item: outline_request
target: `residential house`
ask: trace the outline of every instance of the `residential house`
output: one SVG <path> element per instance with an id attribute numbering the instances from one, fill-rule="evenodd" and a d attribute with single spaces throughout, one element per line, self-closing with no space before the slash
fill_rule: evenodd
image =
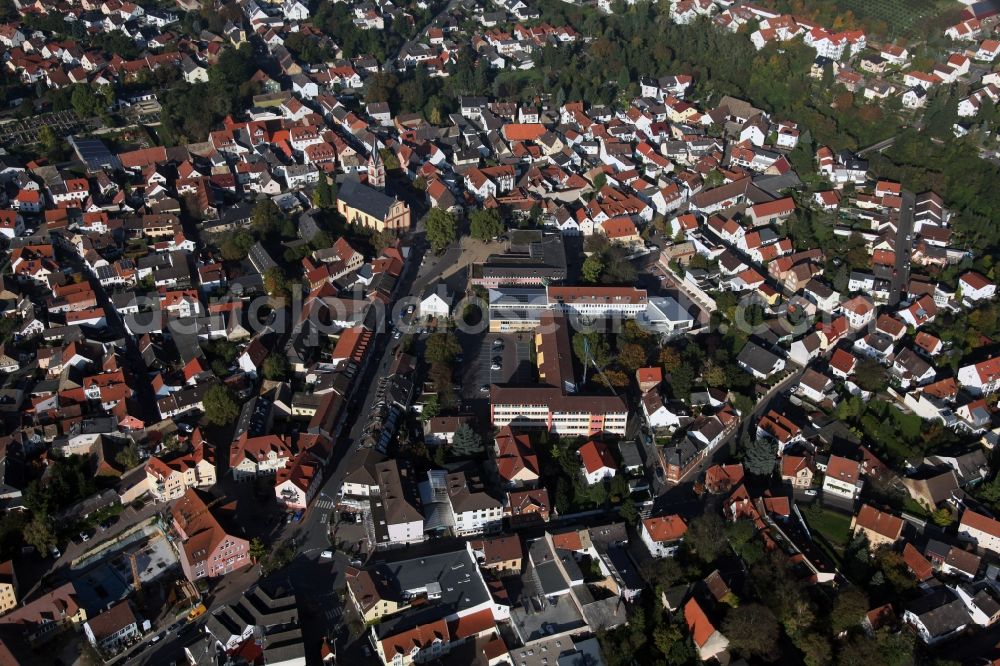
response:
<path id="1" fill-rule="evenodd" d="M 171 509 L 173 527 L 179 537 L 178 552 L 184 574 L 191 582 L 203 578 L 216 578 L 250 565 L 249 541 L 237 535 L 231 525 L 236 508 L 236 501 L 222 504 L 208 498 L 195 488 L 188 488 Z"/>
<path id="2" fill-rule="evenodd" d="M 903 526 L 903 520 L 889 513 L 881 511 L 868 504 L 863 504 L 857 515 L 852 518 L 851 527 L 852 534 L 856 536 L 860 533 L 866 537 L 869 550 L 875 550 L 884 546 L 891 548 L 901 537 Z"/>
<path id="3" fill-rule="evenodd" d="M 679 515 L 667 515 L 647 518 L 641 521 L 640 535 L 651 556 L 658 558 L 672 557 L 678 548 L 683 537 L 687 530 L 687 525 Z"/>
<path id="4" fill-rule="evenodd" d="M 853 501 L 859 496 L 863 485 L 860 464 L 852 460 L 831 454 L 822 485 L 823 493 Z"/>
<path id="5" fill-rule="evenodd" d="M 589 485 L 593 485 L 604 480 L 614 477 L 617 472 L 617 464 L 609 447 L 603 442 L 592 440 L 584 444 L 578 451 L 585 479 Z"/>

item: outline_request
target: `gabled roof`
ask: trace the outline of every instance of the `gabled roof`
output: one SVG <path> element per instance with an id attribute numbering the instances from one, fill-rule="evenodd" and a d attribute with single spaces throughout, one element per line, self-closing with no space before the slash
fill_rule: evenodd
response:
<path id="1" fill-rule="evenodd" d="M 985 533 L 995 538 L 1000 539 L 1000 521 L 976 512 L 970 509 L 966 509 L 963 514 L 960 524 L 961 528 L 965 528 L 977 530 Z"/>
<path id="2" fill-rule="evenodd" d="M 879 510 L 867 504 L 864 504 L 856 517 L 856 525 L 861 527 L 866 530 L 870 531 L 895 541 L 899 538 L 903 527 L 903 520 L 900 518 Z"/>
<path id="3" fill-rule="evenodd" d="M 578 451 L 584 466 L 588 473 L 594 473 L 604 468 L 617 469 L 617 465 L 613 456 L 607 445 L 602 442 L 592 441 L 588 441 Z"/>

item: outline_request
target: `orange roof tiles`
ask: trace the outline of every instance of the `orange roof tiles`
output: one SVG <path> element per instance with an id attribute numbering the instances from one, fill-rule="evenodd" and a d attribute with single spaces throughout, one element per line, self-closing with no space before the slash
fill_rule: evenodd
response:
<path id="1" fill-rule="evenodd" d="M 687 526 L 684 520 L 678 515 L 667 515 L 647 518 L 643 520 L 643 525 L 650 537 L 655 542 L 661 542 L 674 541 L 683 537 L 687 530 Z"/>

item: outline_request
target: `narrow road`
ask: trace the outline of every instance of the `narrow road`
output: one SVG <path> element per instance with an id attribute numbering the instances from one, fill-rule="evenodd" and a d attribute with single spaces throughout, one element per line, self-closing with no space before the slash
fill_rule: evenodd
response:
<path id="1" fill-rule="evenodd" d="M 889 305 L 894 306 L 898 304 L 909 282 L 914 220 L 915 195 L 912 191 L 902 190 L 902 204 L 897 223 L 897 234 L 895 246 L 895 261 Z"/>
<path id="2" fill-rule="evenodd" d="M 898 138 L 898 134 L 884 140 L 861 149 L 856 153 L 858 157 L 863 157 L 872 152 L 880 152 L 892 146 Z"/>

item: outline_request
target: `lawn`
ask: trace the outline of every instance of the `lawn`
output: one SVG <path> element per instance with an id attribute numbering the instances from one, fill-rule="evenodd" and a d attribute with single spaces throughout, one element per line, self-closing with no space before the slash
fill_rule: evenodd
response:
<path id="1" fill-rule="evenodd" d="M 842 558 L 843 552 L 850 540 L 850 527 L 851 517 L 843 513 L 814 504 L 803 512 L 807 524 L 814 537 L 821 546 L 828 545 L 833 550 L 838 562 Z"/>

